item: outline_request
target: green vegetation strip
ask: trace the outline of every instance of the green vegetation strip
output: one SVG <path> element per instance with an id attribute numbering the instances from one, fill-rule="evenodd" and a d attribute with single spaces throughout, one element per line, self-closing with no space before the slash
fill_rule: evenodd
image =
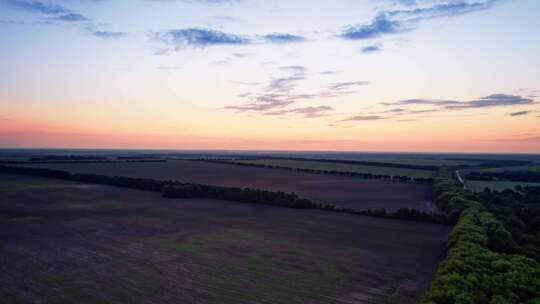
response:
<path id="1" fill-rule="evenodd" d="M 167 181 L 144 178 L 137 178 L 89 174 L 71 173 L 67 171 L 56 170 L 43 168 L 0 166 L 0 173 L 20 174 L 61 179 L 66 180 L 130 188 L 149 191 L 162 192 L 164 197 L 173 198 L 205 198 L 239 202 L 270 205 L 293 208 L 314 209 L 387 218 L 429 222 L 443 224 L 448 222 L 445 215 L 429 213 L 407 208 L 400 209 L 393 213 L 387 213 L 385 209 L 375 210 L 358 210 L 339 207 L 329 204 L 316 203 L 299 197 L 293 193 L 277 192 L 248 188 L 226 187 L 188 183 L 183 183 L 175 181 Z"/>
<path id="2" fill-rule="evenodd" d="M 450 236 L 448 247 L 448 254 L 445 260 L 441 263 L 431 287 L 422 300 L 424 304 L 444 304 L 461 303 L 466 304 L 540 303 L 540 265 L 535 260 L 519 254 L 511 254 L 514 247 L 512 236 L 498 219 L 490 212 L 486 208 L 475 195 L 463 190 L 454 178 L 452 171 L 443 168 L 434 180 L 434 195 L 441 208 L 450 214 L 450 218 L 458 221 Z"/>

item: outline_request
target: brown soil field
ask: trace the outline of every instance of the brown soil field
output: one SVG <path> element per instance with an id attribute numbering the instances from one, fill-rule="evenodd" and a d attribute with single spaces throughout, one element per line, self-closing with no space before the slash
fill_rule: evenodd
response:
<path id="1" fill-rule="evenodd" d="M 432 201 L 430 185 L 402 183 L 388 181 L 364 179 L 298 172 L 275 169 L 251 167 L 235 165 L 192 161 L 169 161 L 165 163 L 122 163 L 76 164 L 34 164 L 28 166 L 43 167 L 81 173 L 90 173 L 170 180 L 223 186 L 246 187 L 276 191 L 293 192 L 300 196 L 318 202 L 332 204 L 360 210 L 375 208 L 385 208 L 390 211 L 394 211 L 400 208 L 411 208 L 431 212 L 440 212 Z"/>
<path id="2" fill-rule="evenodd" d="M 445 251 L 445 245 L 450 226 L 375 218 L 313 210 L 303 210 L 211 200 L 164 199 L 157 193 L 13 175 L 0 175 L 0 303 L 234 303 L 348 303 L 416 303 L 428 285 Z"/>

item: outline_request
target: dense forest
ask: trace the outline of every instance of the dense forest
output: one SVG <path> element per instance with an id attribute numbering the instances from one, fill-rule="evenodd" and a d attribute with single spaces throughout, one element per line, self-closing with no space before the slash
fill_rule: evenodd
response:
<path id="1" fill-rule="evenodd" d="M 540 183 L 540 172 L 528 171 L 514 171 L 492 172 L 480 172 L 474 171 L 466 174 L 466 179 L 471 180 L 497 181 L 508 181 L 523 182 Z"/>
<path id="2" fill-rule="evenodd" d="M 451 220 L 458 220 L 449 238 L 447 257 L 441 264 L 429 290 L 423 299 L 422 303 L 444 304 L 463 303 L 495 304 L 510 303 L 540 303 L 540 265 L 535 260 L 516 253 L 516 243 L 512 235 L 490 210 L 489 204 L 484 205 L 486 197 L 482 199 L 463 189 L 455 179 L 451 170 L 442 169 L 434 181 L 434 196 L 439 206 L 449 214 Z"/>
<path id="3" fill-rule="evenodd" d="M 500 192 L 487 190 L 477 194 L 480 200 L 489 210 L 495 217 L 501 221 L 506 229 L 511 233 L 513 241 L 508 251 L 519 253 L 535 259 L 536 261 L 540 262 L 540 187 L 525 187 L 517 186 L 515 190 L 505 190 Z"/>

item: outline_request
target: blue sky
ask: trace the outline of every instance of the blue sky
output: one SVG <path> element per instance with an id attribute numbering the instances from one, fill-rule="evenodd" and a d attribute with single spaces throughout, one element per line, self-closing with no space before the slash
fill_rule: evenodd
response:
<path id="1" fill-rule="evenodd" d="M 540 151 L 539 108 L 537 104 L 540 94 L 540 39 L 537 30 L 540 26 L 540 2 L 533 0 L 407 0 L 273 1 L 235 0 L 0 0 L 0 69 L 1 136 L 7 146 L 58 146 L 62 137 L 71 146 L 113 147 L 116 140 L 96 141 L 98 137 L 115 134 L 115 138 L 137 137 L 137 142 L 125 140 L 118 146 L 212 148 L 287 148 L 310 149 L 395 150 Z M 459 139 L 452 128 L 459 128 Z"/>

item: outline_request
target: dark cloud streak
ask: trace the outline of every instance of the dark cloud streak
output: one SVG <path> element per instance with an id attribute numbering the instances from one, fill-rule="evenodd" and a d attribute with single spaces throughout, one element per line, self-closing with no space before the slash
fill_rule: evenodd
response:
<path id="1" fill-rule="evenodd" d="M 478 0 L 474 2 L 459 0 L 440 3 L 436 3 L 426 7 L 419 7 L 407 9 L 383 11 L 378 13 L 369 23 L 357 25 L 349 25 L 337 36 L 348 40 L 361 40 L 377 38 L 393 34 L 401 33 L 415 29 L 423 21 L 432 19 L 457 16 L 484 10 L 491 8 L 501 0 Z M 401 3 L 410 6 L 415 6 L 417 1 L 401 1 Z"/>

